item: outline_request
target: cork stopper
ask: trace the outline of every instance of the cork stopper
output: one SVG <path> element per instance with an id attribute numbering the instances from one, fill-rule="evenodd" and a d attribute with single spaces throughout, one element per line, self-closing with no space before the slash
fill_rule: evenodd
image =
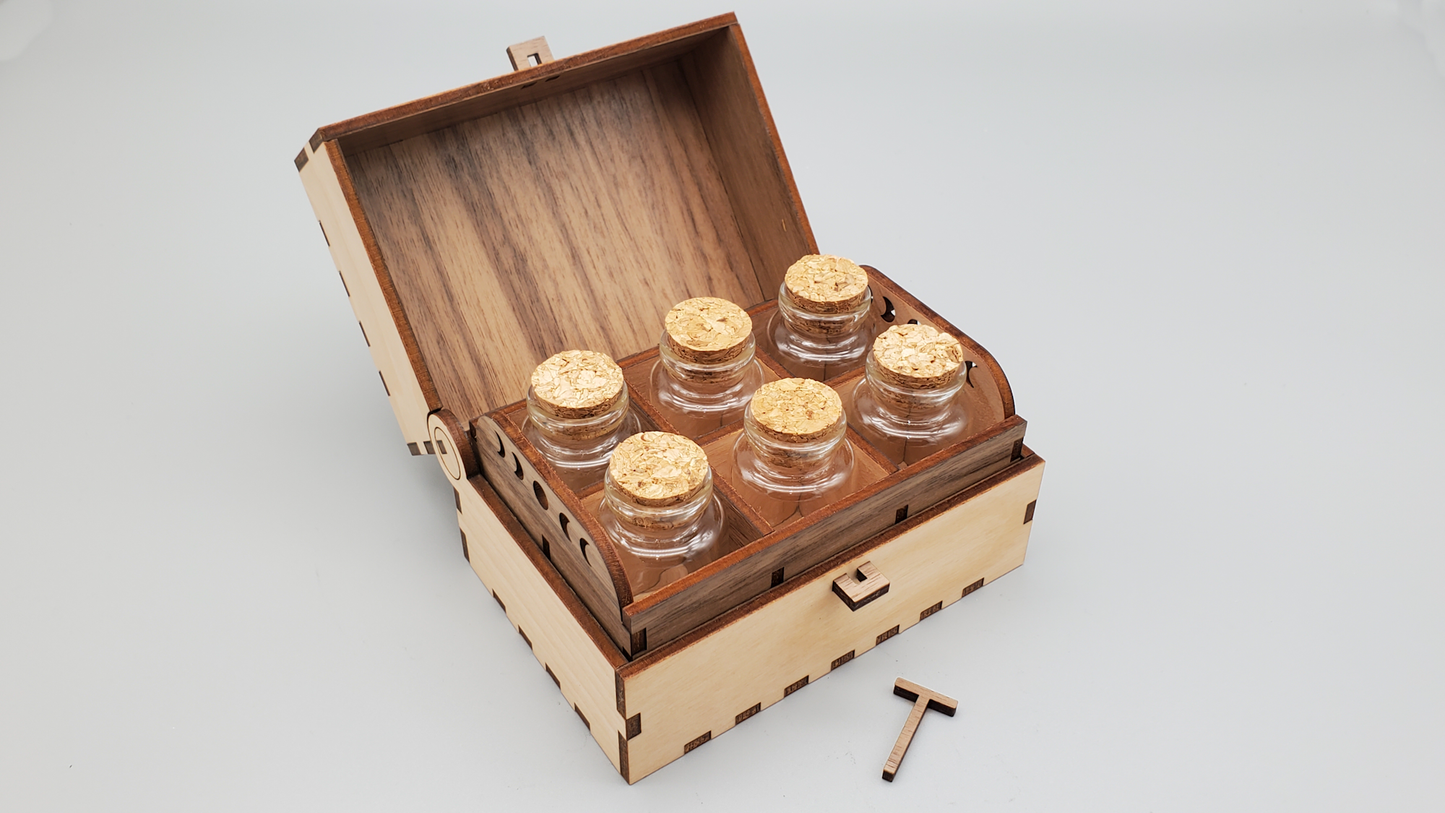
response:
<path id="1" fill-rule="evenodd" d="M 690 439 L 674 434 L 652 431 L 632 435 L 617 446 L 612 454 L 608 470 L 609 477 L 617 492 L 629 501 L 639 506 L 664 507 L 683 503 L 695 496 L 708 481 L 709 462 L 701 447 Z"/>
<path id="2" fill-rule="evenodd" d="M 832 388 L 812 379 L 790 378 L 767 383 L 757 389 L 753 395 L 749 408 L 758 427 L 766 436 L 783 443 L 807 443 L 834 433 L 845 420 L 840 397 Z"/>
<path id="3" fill-rule="evenodd" d="M 666 341 L 677 356 L 692 362 L 710 364 L 725 362 L 735 358 L 747 350 L 747 342 L 752 330 L 752 318 L 739 306 L 727 300 L 714 297 L 700 297 L 686 300 L 674 306 L 665 317 Z"/>
<path id="4" fill-rule="evenodd" d="M 847 258 L 831 255 L 806 255 L 789 267 L 785 275 L 784 284 L 795 305 L 801 310 L 815 314 L 847 313 L 856 309 L 863 303 L 868 286 L 867 274 L 862 268 Z"/>
<path id="5" fill-rule="evenodd" d="M 531 385 L 535 401 L 542 409 L 558 418 L 583 419 L 599 416 L 611 410 L 624 395 L 624 382 L 622 370 L 611 358 L 601 352 L 572 350 L 555 354 L 536 367 L 531 376 Z"/>
<path id="6" fill-rule="evenodd" d="M 956 381 L 963 361 L 962 347 L 954 337 L 923 324 L 894 325 L 875 339 L 872 351 L 878 374 L 888 383 L 912 389 L 938 389 L 950 386 Z"/>

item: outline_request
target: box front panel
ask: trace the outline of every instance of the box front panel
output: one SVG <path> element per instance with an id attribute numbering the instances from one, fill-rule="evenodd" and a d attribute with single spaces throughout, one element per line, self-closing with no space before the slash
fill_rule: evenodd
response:
<path id="1" fill-rule="evenodd" d="M 882 544 L 821 565 L 801 579 L 797 587 L 769 602 L 745 606 L 694 634 L 622 668 L 626 715 L 640 715 L 637 736 L 627 742 L 632 781 L 639 779 L 859 655 L 1022 564 L 1044 467 L 1041 459 L 1034 456 L 908 523 L 905 530 Z M 833 588 L 835 578 L 854 575 L 868 562 L 890 582 L 888 593 L 851 611 Z"/>

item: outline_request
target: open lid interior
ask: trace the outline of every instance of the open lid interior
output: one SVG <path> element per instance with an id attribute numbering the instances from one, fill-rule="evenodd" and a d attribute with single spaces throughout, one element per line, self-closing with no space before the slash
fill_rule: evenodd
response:
<path id="1" fill-rule="evenodd" d="M 338 145 L 360 230 L 374 241 L 373 264 L 394 290 L 393 311 L 418 377 L 438 403 L 465 421 L 524 397 L 532 368 L 551 354 L 566 349 L 593 349 L 621 358 L 657 344 L 666 310 L 686 297 L 725 297 L 746 307 L 774 297 L 788 264 L 817 249 L 740 30 L 731 14 L 535 67 L 323 129 L 315 137 Z"/>

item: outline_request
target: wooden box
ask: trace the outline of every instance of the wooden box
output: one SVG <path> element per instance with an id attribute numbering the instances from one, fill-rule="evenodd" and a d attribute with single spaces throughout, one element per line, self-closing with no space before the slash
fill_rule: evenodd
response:
<path id="1" fill-rule="evenodd" d="M 527 377 L 538 362 L 562 349 L 596 349 L 620 359 L 643 424 L 671 428 L 650 403 L 648 377 L 666 309 L 685 298 L 711 294 L 749 305 L 757 326 L 765 325 L 786 267 L 817 249 L 740 29 L 730 14 L 554 62 L 540 39 L 508 50 L 519 69 L 508 75 L 319 129 L 295 160 L 411 453 L 435 455 L 453 484 L 465 556 L 624 779 L 635 781 L 1014 568 L 1023 561 L 1044 462 L 1027 448 L 1006 377 L 989 353 L 878 271 L 869 267 L 878 325 L 919 321 L 954 334 L 965 347 L 971 420 L 968 438 L 909 467 L 896 468 L 849 429 L 871 485 L 820 511 L 773 529 L 730 487 L 730 447 L 739 427 L 723 427 L 700 441 L 712 459 L 732 530 L 725 556 L 658 590 L 634 597 L 625 575 L 628 557 L 609 541 L 594 514 L 600 494 L 569 490 L 521 433 Z M 859 372 L 826 381 L 848 397 Z M 769 375 L 787 375 L 760 351 Z"/>

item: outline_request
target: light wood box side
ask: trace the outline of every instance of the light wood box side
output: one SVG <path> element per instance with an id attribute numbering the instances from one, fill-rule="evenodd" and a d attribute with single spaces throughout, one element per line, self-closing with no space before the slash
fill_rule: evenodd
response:
<path id="1" fill-rule="evenodd" d="M 300 176 L 357 319 L 404 438 L 415 455 L 429 450 L 426 424 L 427 416 L 438 405 L 428 389 L 429 382 L 419 378 L 398 325 L 406 320 L 386 294 L 376 268 L 380 260 L 368 232 L 365 218 L 356 204 L 345 170 L 335 159 L 334 144 L 318 143 L 314 149 L 308 143 L 297 157 Z"/>
<path id="2" fill-rule="evenodd" d="M 636 781 L 902 631 L 1023 563 L 1044 466 L 1042 459 L 1032 455 L 1009 470 L 963 492 L 891 532 L 817 566 L 784 590 L 774 591 L 621 668 L 626 716 L 639 715 L 639 734 L 628 742 L 630 781 Z M 867 560 L 892 582 L 891 592 L 853 612 L 831 591 L 833 579 L 853 571 Z"/>
<path id="3" fill-rule="evenodd" d="M 625 722 L 618 711 L 616 670 L 626 659 L 547 561 L 537 554 L 525 531 L 483 478 L 475 477 L 458 487 L 458 520 L 470 564 L 568 702 L 588 726 L 589 732 L 620 773 L 627 775 L 624 753 Z"/>

